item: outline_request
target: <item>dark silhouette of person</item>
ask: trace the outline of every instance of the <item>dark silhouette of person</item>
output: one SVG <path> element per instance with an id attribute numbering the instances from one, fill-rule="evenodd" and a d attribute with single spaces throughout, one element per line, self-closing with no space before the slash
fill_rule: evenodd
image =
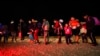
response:
<path id="1" fill-rule="evenodd" d="M 17 33 L 17 28 L 14 21 L 12 19 L 9 26 L 10 33 L 12 37 L 12 42 L 14 42 L 14 39 L 17 43 L 17 35 L 16 37 Z"/>
<path id="2" fill-rule="evenodd" d="M 91 41 L 93 46 L 94 46 L 98 45 L 95 37 L 95 32 L 94 34 L 95 30 L 94 31 L 95 27 L 95 22 L 92 16 L 86 15 L 84 15 L 83 18 L 85 19 L 86 23 L 87 30 L 87 34 L 89 37 Z"/>
<path id="3" fill-rule="evenodd" d="M 21 40 L 24 40 L 25 39 L 26 31 L 27 27 L 26 29 L 26 25 L 23 19 L 20 19 L 19 21 L 18 28 L 20 32 L 21 30 L 22 37 L 21 35 Z"/>
<path id="4" fill-rule="evenodd" d="M 2 41 L 3 31 L 3 26 L 1 22 L 0 24 L 0 43 Z"/>
<path id="5" fill-rule="evenodd" d="M 8 41 L 9 33 L 8 29 L 8 25 L 3 25 L 3 33 L 4 39 L 4 43 L 7 43 Z"/>

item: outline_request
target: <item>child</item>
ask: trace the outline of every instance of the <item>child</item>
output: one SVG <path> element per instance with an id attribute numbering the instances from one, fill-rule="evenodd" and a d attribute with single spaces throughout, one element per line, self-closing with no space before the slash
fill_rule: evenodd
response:
<path id="1" fill-rule="evenodd" d="M 34 38 L 35 43 L 39 44 L 38 34 L 39 30 L 37 29 L 38 28 L 34 29 L 34 36 L 33 34 Z"/>
<path id="2" fill-rule="evenodd" d="M 87 31 L 86 26 L 87 25 L 83 24 L 80 30 L 80 36 L 82 37 L 82 41 L 83 43 L 87 43 L 88 42 L 87 39 L 87 35 L 86 37 Z"/>
<path id="3" fill-rule="evenodd" d="M 67 44 L 71 44 L 71 41 L 72 31 L 68 24 L 66 23 L 64 27 L 64 29 L 66 41 Z"/>
<path id="4" fill-rule="evenodd" d="M 32 21 L 30 19 L 28 22 L 28 35 L 30 39 L 30 42 L 33 42 L 34 41 L 33 32 L 32 25 Z"/>
<path id="5" fill-rule="evenodd" d="M 28 33 L 30 40 L 30 42 L 33 42 L 34 38 L 33 40 L 33 37 L 31 29 Z"/>
<path id="6" fill-rule="evenodd" d="M 35 44 L 39 44 L 38 33 L 39 33 L 39 29 L 37 23 L 38 25 L 38 21 L 36 20 L 34 20 L 33 25 L 33 29 L 32 27 L 34 39 Z"/>

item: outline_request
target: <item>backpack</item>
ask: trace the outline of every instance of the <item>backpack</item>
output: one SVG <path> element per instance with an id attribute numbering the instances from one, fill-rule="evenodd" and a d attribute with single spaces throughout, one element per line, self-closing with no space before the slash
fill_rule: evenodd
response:
<path id="1" fill-rule="evenodd" d="M 93 17 L 93 18 L 95 22 L 95 26 L 100 26 L 100 21 L 97 17 Z"/>

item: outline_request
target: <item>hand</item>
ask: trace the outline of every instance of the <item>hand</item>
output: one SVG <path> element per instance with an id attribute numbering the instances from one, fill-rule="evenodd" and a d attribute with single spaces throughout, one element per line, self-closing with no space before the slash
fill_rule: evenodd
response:
<path id="1" fill-rule="evenodd" d="M 54 28 L 54 25 L 52 25 L 52 28 Z"/>
<path id="2" fill-rule="evenodd" d="M 80 25 L 77 25 L 78 28 Z"/>
<path id="3" fill-rule="evenodd" d="M 1 32 L 0 32 L 1 35 L 3 33 Z"/>
<path id="4" fill-rule="evenodd" d="M 33 29 L 30 30 L 33 32 Z"/>

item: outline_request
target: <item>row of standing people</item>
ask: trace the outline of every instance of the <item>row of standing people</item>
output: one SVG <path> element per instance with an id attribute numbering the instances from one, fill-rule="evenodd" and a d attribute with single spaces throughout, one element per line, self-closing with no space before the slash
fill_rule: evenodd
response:
<path id="1" fill-rule="evenodd" d="M 59 38 L 58 43 L 61 43 L 61 36 L 63 31 L 64 31 L 66 42 L 67 44 L 71 44 L 72 43 L 71 38 L 74 34 L 75 38 L 74 42 L 76 43 L 79 43 L 80 36 L 82 36 L 82 38 L 83 42 L 87 42 L 86 32 L 87 34 L 86 24 L 80 24 L 80 22 L 76 19 L 74 18 L 76 17 L 71 17 L 70 21 L 66 23 L 65 24 L 63 28 L 62 24 L 57 20 L 55 20 L 54 23 L 55 23 L 53 27 L 55 31 L 54 31 L 58 37 Z M 84 38 L 83 36 L 83 32 L 85 36 Z M 86 37 L 86 38 L 85 39 L 85 37 Z"/>
<path id="2" fill-rule="evenodd" d="M 66 39 L 66 43 L 68 44 L 72 42 L 71 39 L 72 35 L 75 35 L 75 41 L 73 42 L 79 43 L 79 38 L 80 40 L 79 33 L 82 37 L 83 42 L 86 42 L 84 41 L 89 42 L 87 40 L 87 36 L 89 36 L 91 41 L 93 45 L 97 45 L 97 44 L 94 33 L 93 29 L 95 28 L 95 24 L 94 26 L 95 23 L 91 16 L 86 15 L 85 14 L 84 19 L 86 19 L 86 24 L 82 25 L 80 24 L 79 20 L 75 19 L 75 17 L 71 17 L 71 21 L 70 19 L 69 22 L 66 23 L 64 27 L 63 26 L 58 20 L 54 20 L 54 25 L 51 27 L 54 29 L 54 33 L 56 33 L 56 36 L 57 34 L 59 41 L 58 39 L 58 43 L 61 43 L 61 39 L 62 31 L 64 31 Z M 48 38 L 50 26 L 49 22 L 45 19 L 43 19 L 43 23 L 41 24 L 42 23 L 38 23 L 38 21 L 33 19 L 29 21 L 29 25 L 27 27 L 26 25 L 22 19 L 20 19 L 20 23 L 18 24 L 18 28 L 17 32 L 16 29 L 17 27 L 15 27 L 14 22 L 15 21 L 11 21 L 10 28 L 9 27 L 10 31 L 10 32 L 12 36 L 12 40 L 13 42 L 15 38 L 15 42 L 17 38 L 16 37 L 18 34 L 20 38 L 21 36 L 21 40 L 24 40 L 25 38 L 26 31 L 28 28 L 28 33 L 31 40 L 32 40 L 32 42 L 34 37 L 34 41 L 37 43 L 39 43 L 38 34 L 39 33 L 40 33 L 42 28 L 43 31 L 42 31 L 44 39 L 44 42 L 46 45 L 49 40 Z M 7 42 L 8 40 L 8 36 L 9 30 L 7 29 L 7 25 L 6 25 L 2 27 L 1 26 L 0 33 L 0 39 L 1 41 L 1 37 L 4 36 L 4 42 Z"/>
<path id="3" fill-rule="evenodd" d="M 75 36 L 75 40 L 74 41 L 75 43 L 79 43 L 80 35 L 82 38 L 82 42 L 84 43 L 88 43 L 88 39 L 87 38 L 89 37 L 91 41 L 91 44 L 94 46 L 98 45 L 98 44 L 95 37 L 95 23 L 96 23 L 94 19 L 94 17 L 88 15 L 84 15 L 83 18 L 85 19 L 85 23 L 80 23 L 79 20 L 75 19 L 75 17 L 71 17 L 71 20 L 70 18 L 69 22 L 66 23 L 63 29 L 62 25 L 61 27 L 61 22 L 60 24 L 58 20 L 53 21 L 55 22 L 55 24 L 53 28 L 55 29 L 55 33 L 57 34 L 58 38 L 59 38 L 58 43 L 61 43 L 61 38 L 62 30 L 64 30 L 66 41 L 67 44 L 72 43 L 71 38 L 74 34 Z"/>
<path id="4" fill-rule="evenodd" d="M 43 25 L 36 20 L 33 19 L 28 21 L 28 24 L 25 23 L 23 19 L 20 19 L 18 24 L 15 24 L 15 21 L 14 20 L 11 20 L 10 24 L 2 24 L 2 23 L 0 23 L 0 42 L 2 42 L 2 37 L 4 37 L 3 41 L 4 43 L 8 42 L 8 39 L 10 34 L 12 38 L 12 42 L 16 41 L 17 42 L 17 37 L 20 37 L 21 40 L 24 40 L 25 39 L 25 37 L 28 34 L 31 40 L 33 40 L 34 37 L 34 42 L 36 42 L 39 43 L 38 37 L 39 33 L 41 33 L 41 32 L 45 34 L 44 38 L 46 36 L 46 33 L 45 32 L 47 32 L 46 30 L 49 30 L 48 24 L 50 23 L 48 21 L 46 21 L 46 19 L 43 19 Z M 43 32 L 43 30 L 44 28 L 46 28 L 44 25 L 47 25 L 48 29 L 45 29 L 45 32 Z M 42 28 L 43 28 L 43 29 Z M 46 41 L 46 40 L 45 41 Z"/>
<path id="5" fill-rule="evenodd" d="M 82 38 L 82 42 L 85 43 L 85 42 L 88 43 L 88 41 L 87 37 L 89 37 L 91 41 L 92 45 L 95 45 L 93 46 L 97 45 L 97 43 L 94 33 L 94 31 L 93 31 L 95 27 L 95 22 L 93 18 L 91 16 L 85 15 L 83 18 L 86 20 L 85 23 L 81 24 L 79 21 L 80 20 L 75 19 L 75 17 L 71 17 L 71 19 L 68 23 L 67 22 L 63 28 L 63 26 L 61 22 L 58 21 L 60 20 L 54 20 L 54 25 L 51 27 L 54 29 L 54 33 L 58 36 L 58 43 L 61 43 L 61 38 L 63 30 L 65 35 L 66 41 L 67 44 L 72 43 L 71 38 L 74 34 L 75 36 L 75 40 L 74 41 L 75 43 L 79 43 L 80 35 Z M 44 36 L 43 34 L 44 38 L 44 43 L 46 44 L 47 43 L 49 39 L 48 40 L 49 26 L 50 28 L 49 22 L 45 19 L 43 19 L 42 30 L 43 28 L 43 32 Z M 89 18 L 89 22 L 88 20 Z"/>

